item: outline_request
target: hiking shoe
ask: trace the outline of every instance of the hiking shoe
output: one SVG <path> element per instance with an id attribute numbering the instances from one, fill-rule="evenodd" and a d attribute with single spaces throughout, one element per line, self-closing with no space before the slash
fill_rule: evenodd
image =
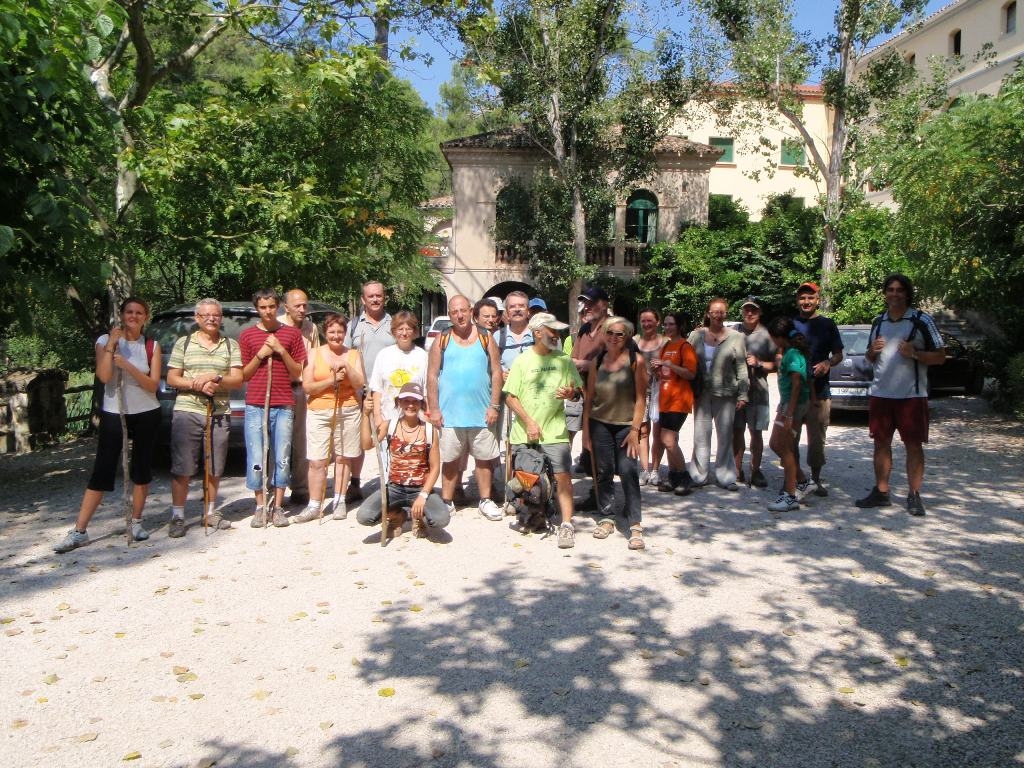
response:
<path id="1" fill-rule="evenodd" d="M 640 486 L 648 485 L 649 481 L 649 472 L 644 470 L 640 470 L 638 477 L 638 482 Z"/>
<path id="2" fill-rule="evenodd" d="M 274 527 L 282 528 L 290 525 L 290 521 L 281 509 L 274 509 L 271 521 Z"/>
<path id="3" fill-rule="evenodd" d="M 79 531 L 76 529 L 71 529 L 65 536 L 54 548 L 55 553 L 65 553 L 85 545 L 89 542 L 89 537 L 87 531 Z"/>
<path id="4" fill-rule="evenodd" d="M 828 488 L 820 481 L 813 481 L 815 487 L 813 491 L 814 495 L 821 497 L 828 497 Z"/>
<path id="5" fill-rule="evenodd" d="M 171 538 L 180 538 L 185 536 L 186 528 L 185 522 L 183 518 L 176 517 L 172 517 L 168 527 L 168 536 Z"/>
<path id="6" fill-rule="evenodd" d="M 309 500 L 309 496 L 308 492 L 297 492 L 293 491 L 290 496 L 289 500 L 289 504 L 299 506 L 304 506 L 308 504 Z"/>
<path id="7" fill-rule="evenodd" d="M 574 529 L 571 523 L 563 523 L 558 527 L 557 538 L 557 548 L 564 549 L 573 548 L 575 543 L 575 534 Z"/>
<path id="8" fill-rule="evenodd" d="M 229 529 L 233 526 L 230 521 L 224 518 L 221 512 L 219 510 L 207 513 L 206 523 L 208 527 L 217 530 L 224 530 Z"/>
<path id="9" fill-rule="evenodd" d="M 800 506 L 799 502 L 795 496 L 783 491 L 776 500 L 777 501 L 767 504 L 767 510 L 774 512 L 783 512 L 799 510 Z"/>
<path id="10" fill-rule="evenodd" d="M 731 492 L 736 492 L 740 489 L 736 482 L 732 482 L 725 485 L 720 486 L 724 489 Z"/>
<path id="11" fill-rule="evenodd" d="M 855 506 L 862 508 L 870 508 L 890 506 L 891 504 L 890 496 L 888 492 L 882 492 L 874 485 L 868 495 L 855 501 Z"/>
<path id="12" fill-rule="evenodd" d="M 670 493 L 674 491 L 675 487 L 670 479 L 666 479 L 658 482 L 656 487 L 659 492 L 665 492 Z"/>
<path id="13" fill-rule="evenodd" d="M 750 485 L 757 488 L 765 488 L 768 484 L 766 479 L 762 471 L 759 469 L 752 472 L 750 481 Z"/>
<path id="14" fill-rule="evenodd" d="M 348 513 L 348 509 L 345 501 L 342 499 L 335 502 L 332 511 L 332 520 L 343 520 L 347 519 Z"/>
<path id="15" fill-rule="evenodd" d="M 132 539 L 137 542 L 144 541 L 150 538 L 150 534 L 143 526 L 140 520 L 134 520 L 132 524 Z"/>
<path id="16" fill-rule="evenodd" d="M 489 498 L 484 498 L 479 503 L 479 511 L 484 517 L 491 521 L 499 521 L 503 519 L 504 515 L 503 511 L 494 501 Z"/>
<path id="17" fill-rule="evenodd" d="M 352 478 L 345 494 L 344 501 L 348 503 L 362 500 L 364 497 L 360 485 L 360 480 L 357 478 Z"/>
<path id="18" fill-rule="evenodd" d="M 266 527 L 267 519 L 267 512 L 263 506 L 257 506 L 250 523 L 252 528 L 261 528 Z"/>
<path id="19" fill-rule="evenodd" d="M 907 498 L 907 510 L 910 515 L 918 517 L 925 516 L 925 509 L 919 492 L 911 492 Z"/>
<path id="20" fill-rule="evenodd" d="M 742 484 L 746 482 L 746 477 L 744 472 L 741 468 L 737 475 L 737 482 Z"/>
<path id="21" fill-rule="evenodd" d="M 297 515 L 291 518 L 290 522 L 296 523 L 300 524 L 319 519 L 321 515 L 321 510 L 319 507 L 315 509 L 308 506 Z"/>

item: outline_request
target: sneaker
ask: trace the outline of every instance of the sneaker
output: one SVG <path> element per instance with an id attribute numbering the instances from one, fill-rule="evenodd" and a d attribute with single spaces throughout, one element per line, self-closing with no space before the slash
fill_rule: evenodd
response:
<path id="1" fill-rule="evenodd" d="M 925 509 L 919 492 L 911 492 L 907 498 L 907 507 L 908 513 L 912 516 L 925 516 Z"/>
<path id="2" fill-rule="evenodd" d="M 744 472 L 741 468 L 738 473 L 737 478 L 737 482 L 741 484 L 746 483 L 746 477 Z"/>
<path id="3" fill-rule="evenodd" d="M 274 509 L 272 516 L 272 526 L 280 528 L 286 527 L 290 524 L 289 520 L 281 509 Z"/>
<path id="4" fill-rule="evenodd" d="M 348 513 L 348 509 L 345 501 L 342 499 L 334 503 L 332 514 L 332 520 L 343 520 L 347 519 Z"/>
<path id="5" fill-rule="evenodd" d="M 762 471 L 759 469 L 752 472 L 750 482 L 751 486 L 758 488 L 765 488 L 768 484 L 766 479 Z"/>
<path id="6" fill-rule="evenodd" d="M 267 519 L 267 512 L 263 506 L 257 506 L 250 523 L 252 528 L 262 528 L 266 527 Z"/>
<path id="7" fill-rule="evenodd" d="M 798 501 L 802 501 L 807 495 L 810 488 L 811 480 L 805 480 L 797 483 L 796 486 L 796 493 L 795 495 Z"/>
<path id="8" fill-rule="evenodd" d="M 870 508 L 890 506 L 891 504 L 890 496 L 888 492 L 882 492 L 874 485 L 868 495 L 855 501 L 855 505 L 860 508 Z"/>
<path id="9" fill-rule="evenodd" d="M 557 538 L 557 547 L 563 549 L 573 548 L 575 543 L 575 534 L 574 529 L 571 523 L 563 523 L 558 527 Z"/>
<path id="10" fill-rule="evenodd" d="M 319 519 L 321 516 L 321 510 L 319 507 L 315 509 L 308 506 L 301 512 L 292 518 L 289 522 L 299 524 L 308 522 Z"/>
<path id="11" fill-rule="evenodd" d="M 360 480 L 357 478 L 352 478 L 345 494 L 344 501 L 348 503 L 362 500 L 364 497 L 360 485 Z"/>
<path id="12" fill-rule="evenodd" d="M 658 482 L 656 487 L 659 492 L 665 492 L 670 493 L 674 491 L 675 487 L 669 478 Z"/>
<path id="13" fill-rule="evenodd" d="M 65 553 L 85 545 L 89 542 L 89 537 L 87 531 L 79 531 L 72 528 L 66 535 L 54 548 L 55 553 Z"/>
<path id="14" fill-rule="evenodd" d="M 649 484 L 649 479 L 650 475 L 649 471 L 640 470 L 638 480 L 640 486 L 645 486 Z"/>
<path id="15" fill-rule="evenodd" d="M 442 498 L 442 503 L 444 503 L 449 514 L 449 516 L 454 516 L 456 509 L 455 505 L 453 501 L 446 501 Z"/>
<path id="16" fill-rule="evenodd" d="M 818 481 L 814 481 L 814 489 L 813 494 L 819 497 L 828 497 L 828 489 L 822 482 Z"/>
<path id="17" fill-rule="evenodd" d="M 137 542 L 148 540 L 151 534 L 145 529 L 140 521 L 133 521 L 132 526 L 132 539 Z"/>
<path id="18" fill-rule="evenodd" d="M 724 489 L 731 492 L 736 492 L 740 489 L 736 482 L 732 482 L 722 486 L 720 486 Z"/>
<path id="19" fill-rule="evenodd" d="M 168 536 L 172 538 L 180 538 L 185 536 L 186 528 L 185 522 L 183 518 L 176 517 L 172 517 L 168 527 Z"/>
<path id="20" fill-rule="evenodd" d="M 208 527 L 217 530 L 226 530 L 231 528 L 232 526 L 231 522 L 223 517 L 222 513 L 219 510 L 208 513 L 206 523 Z"/>
<path id="21" fill-rule="evenodd" d="M 289 504 L 297 506 L 306 506 L 309 501 L 309 496 L 308 492 L 297 492 L 293 491 L 290 496 L 289 500 Z"/>
<path id="22" fill-rule="evenodd" d="M 479 503 L 479 511 L 484 517 L 491 521 L 498 521 L 503 519 L 504 515 L 503 511 L 494 501 L 489 498 L 484 498 Z"/>
<path id="23" fill-rule="evenodd" d="M 800 506 L 799 502 L 795 496 L 783 491 L 775 501 L 767 505 L 768 510 L 774 512 L 783 512 L 799 510 Z"/>

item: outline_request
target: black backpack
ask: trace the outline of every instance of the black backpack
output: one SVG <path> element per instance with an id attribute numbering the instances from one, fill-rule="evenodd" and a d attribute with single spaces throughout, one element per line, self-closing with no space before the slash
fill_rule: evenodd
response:
<path id="1" fill-rule="evenodd" d="M 910 343 L 919 332 L 925 340 L 926 350 L 932 346 L 925 323 L 921 318 L 921 312 L 916 309 L 909 309 L 908 314 L 898 321 L 887 320 L 887 313 L 881 313 L 873 320 L 867 342 L 869 350 L 874 340 L 879 336 L 881 324 L 886 321 L 894 323 L 900 322 L 904 319 L 909 319 L 912 325 L 911 330 L 905 341 Z M 920 395 L 919 374 L 919 363 L 915 358 L 914 362 L 915 378 L 915 393 Z M 871 371 L 873 379 L 873 366 Z"/>

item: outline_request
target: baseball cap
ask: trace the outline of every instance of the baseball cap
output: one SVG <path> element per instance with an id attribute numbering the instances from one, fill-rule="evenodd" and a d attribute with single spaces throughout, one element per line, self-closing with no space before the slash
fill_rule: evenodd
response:
<path id="1" fill-rule="evenodd" d="M 552 314 L 544 312 L 540 312 L 533 316 L 529 321 L 528 326 L 529 330 L 534 331 L 544 327 L 548 328 L 555 331 L 561 331 L 569 328 L 568 324 L 558 321 L 556 317 Z"/>
<path id="2" fill-rule="evenodd" d="M 741 309 L 748 307 L 752 307 L 760 311 L 762 309 L 755 297 L 751 296 L 747 296 L 741 306 Z"/>
<path id="3" fill-rule="evenodd" d="M 503 299 L 496 297 L 489 297 L 494 301 L 498 308 L 499 312 L 503 312 L 505 308 Z"/>
<path id="4" fill-rule="evenodd" d="M 528 309 L 539 309 L 545 311 L 547 310 L 547 306 L 545 301 L 540 297 L 535 297 L 530 299 L 528 305 Z"/>
<path id="5" fill-rule="evenodd" d="M 601 300 L 605 301 L 609 301 L 609 298 L 606 292 L 601 288 L 596 286 L 592 286 L 579 295 L 577 299 L 588 302 L 593 302 Z"/>
<path id="6" fill-rule="evenodd" d="M 808 292 L 817 294 L 820 293 L 820 288 L 817 283 L 810 281 L 806 281 L 800 285 L 796 291 L 797 295 Z"/>
<path id="7" fill-rule="evenodd" d="M 421 401 L 425 400 L 422 387 L 418 382 L 408 382 L 402 386 L 395 400 L 406 398 L 413 398 Z"/>

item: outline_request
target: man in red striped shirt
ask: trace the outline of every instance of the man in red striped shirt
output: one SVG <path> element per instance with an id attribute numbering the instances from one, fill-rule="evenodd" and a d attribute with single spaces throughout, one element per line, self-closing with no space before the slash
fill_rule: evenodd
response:
<path id="1" fill-rule="evenodd" d="M 267 523 L 267 511 L 271 509 L 271 521 L 276 528 L 286 526 L 290 523 L 282 510 L 285 490 L 290 482 L 290 456 L 294 411 L 294 399 L 291 387 L 292 380 L 300 377 L 307 353 L 299 329 L 281 323 L 277 317 L 280 298 L 274 289 L 261 289 L 254 294 L 253 301 L 259 316 L 258 323 L 242 332 L 239 338 L 244 380 L 248 382 L 246 401 L 244 430 L 247 454 L 246 487 L 254 492 L 256 507 L 251 527 L 264 527 Z M 267 467 L 263 466 L 263 429 L 265 404 L 269 398 L 269 409 L 267 415 L 269 449 Z M 270 508 L 264 506 L 264 474 L 272 468 L 268 486 L 274 488 L 274 498 Z"/>

